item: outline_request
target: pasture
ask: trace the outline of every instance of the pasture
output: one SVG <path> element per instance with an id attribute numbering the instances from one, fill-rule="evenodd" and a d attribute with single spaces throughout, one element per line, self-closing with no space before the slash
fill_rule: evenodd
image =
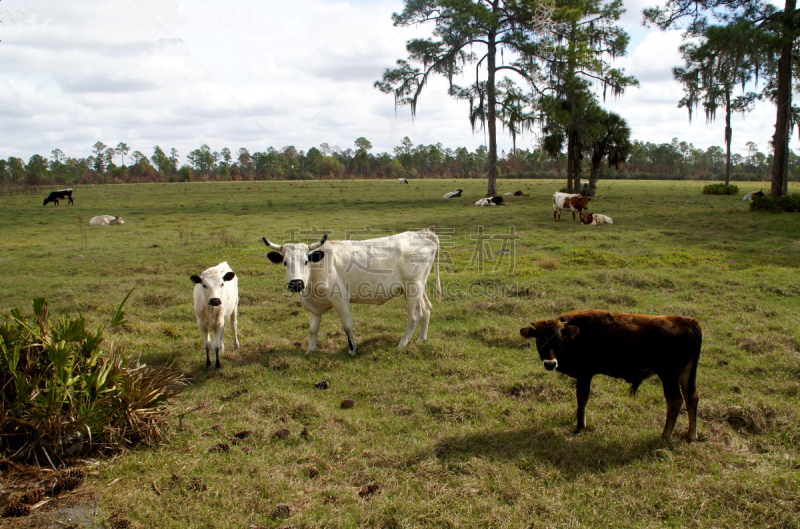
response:
<path id="1" fill-rule="evenodd" d="M 141 527 L 277 528 L 426 527 L 800 527 L 800 216 L 752 214 L 740 196 L 761 186 L 744 186 L 739 196 L 702 196 L 702 182 L 601 181 L 588 210 L 613 217 L 612 226 L 583 226 L 566 213 L 553 223 L 551 196 L 562 181 L 499 180 L 499 193 L 521 190 L 530 196 L 506 197 L 507 207 L 473 207 L 485 191 L 485 180 L 410 180 L 408 186 L 388 181 L 235 182 L 74 187 L 75 206 L 42 207 L 42 194 L 0 196 L 0 311 L 20 307 L 29 313 L 32 297 L 45 296 L 54 313 L 81 313 L 97 324 L 107 321 L 127 292 L 135 288 L 125 308 L 128 323 L 112 339 L 148 364 L 175 361 L 193 380 L 174 403 L 175 413 L 171 443 L 100 460 L 96 473 L 81 487 L 99 504 L 101 521 L 119 513 Z M 574 436 L 575 389 L 571 378 L 544 370 L 536 352 L 518 333 L 528 322 L 580 308 L 692 316 L 702 321 L 704 338 L 697 379 L 700 394 L 697 443 L 686 443 L 686 410 L 680 414 L 671 446 L 660 439 L 666 407 L 658 378 L 645 381 L 634 400 L 623 381 L 596 376 L 587 410 L 588 430 Z M 435 226 L 441 240 L 443 301 L 433 300 L 428 342 L 395 350 L 405 326 L 405 302 L 398 298 L 382 306 L 350 306 L 359 352 L 351 357 L 336 313 L 323 315 L 316 352 L 307 357 L 308 317 L 295 295 L 286 292 L 284 268 L 266 260 L 262 236 L 279 243 L 294 235 L 364 238 Z M 193 284 L 188 277 L 226 260 L 239 277 L 239 350 L 234 350 L 228 324 L 221 370 L 208 372 L 191 302 Z M 103 214 L 123 216 L 125 225 L 89 228 L 89 218 Z M 226 438 L 244 429 L 253 432 L 237 446 Z M 442 194 L 463 187 L 462 198 L 443 200 Z M 228 452 L 208 453 L 218 442 L 231 444 Z M 330 381 L 329 389 L 314 388 L 321 379 Z M 0 528 L 25 522 L 2 519 Z M 339 406 L 347 398 L 355 403 L 349 410 Z"/>

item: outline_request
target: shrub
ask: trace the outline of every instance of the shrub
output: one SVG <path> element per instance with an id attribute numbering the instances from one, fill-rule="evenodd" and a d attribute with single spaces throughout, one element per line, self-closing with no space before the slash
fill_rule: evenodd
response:
<path id="1" fill-rule="evenodd" d="M 0 325 L 0 456 L 19 461 L 45 463 L 96 450 L 110 450 L 142 443 L 151 445 L 163 439 L 165 430 L 166 401 L 180 391 L 185 381 L 181 373 L 170 365 L 147 367 L 129 358 L 112 343 L 103 349 L 105 326 L 90 332 L 83 317 L 49 318 L 46 301 L 38 297 L 33 303 L 33 320 L 26 319 L 19 309 L 13 309 Z M 115 327 L 125 322 L 121 309 L 127 296 L 111 320 L 110 326 Z"/>
<path id="2" fill-rule="evenodd" d="M 753 197 L 750 207 L 751 211 L 756 211 L 772 213 L 787 212 L 800 212 L 800 194 L 796 193 L 794 194 L 781 196 L 776 199 L 768 195 L 762 197 L 758 196 Z"/>
<path id="3" fill-rule="evenodd" d="M 739 190 L 737 186 L 732 184 L 728 185 L 717 183 L 715 184 L 709 184 L 703 187 L 702 194 L 709 195 L 734 195 L 738 194 Z"/>

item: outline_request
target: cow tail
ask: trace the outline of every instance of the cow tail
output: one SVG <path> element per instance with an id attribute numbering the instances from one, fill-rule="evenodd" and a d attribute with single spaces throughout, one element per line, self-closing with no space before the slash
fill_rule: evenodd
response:
<path id="1" fill-rule="evenodd" d="M 702 346 L 702 330 L 698 323 L 694 320 L 688 320 L 687 324 L 697 336 L 697 346 L 692 359 L 692 365 L 690 372 L 688 383 L 688 388 L 694 398 L 697 399 L 696 381 L 697 369 L 699 361 L 699 358 Z"/>
<path id="2" fill-rule="evenodd" d="M 436 247 L 435 251 L 436 273 L 436 291 L 437 301 L 441 302 L 442 298 L 442 293 L 440 281 L 439 265 L 440 257 L 440 245 L 439 240 L 434 231 L 433 228 L 430 228 L 425 231 L 428 231 L 427 238 L 434 243 Z"/>

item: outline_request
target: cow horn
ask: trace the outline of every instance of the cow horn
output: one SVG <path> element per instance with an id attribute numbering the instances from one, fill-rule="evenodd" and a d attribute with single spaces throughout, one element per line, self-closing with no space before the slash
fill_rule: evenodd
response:
<path id="1" fill-rule="evenodd" d="M 314 243 L 309 246 L 309 250 L 314 250 L 318 248 L 324 244 L 326 242 L 327 238 L 327 234 L 324 234 L 322 238 L 318 243 Z"/>
<path id="2" fill-rule="evenodd" d="M 272 243 L 265 237 L 262 237 L 262 242 L 263 240 L 264 244 L 270 248 L 279 252 L 282 252 L 282 246 L 279 246 Z"/>

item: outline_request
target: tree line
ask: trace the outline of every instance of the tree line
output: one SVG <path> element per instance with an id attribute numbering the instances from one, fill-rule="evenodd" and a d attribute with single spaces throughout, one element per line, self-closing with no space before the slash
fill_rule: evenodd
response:
<path id="1" fill-rule="evenodd" d="M 344 149 L 324 143 L 304 151 L 291 146 L 250 153 L 247 148 L 213 150 L 206 144 L 188 153 L 183 162 L 176 148 L 166 150 L 156 145 L 149 157 L 121 142 L 115 148 L 98 141 L 92 148 L 93 154 L 85 158 L 66 157 L 60 149 L 54 149 L 48 158 L 35 154 L 27 162 L 15 156 L 0 160 L 0 183 L 22 185 L 62 185 L 83 184 L 252 180 L 289 180 L 371 178 L 485 178 L 489 162 L 488 149 L 481 145 L 472 152 L 465 147 L 447 148 L 440 143 L 430 145 L 414 144 L 407 136 L 391 152 L 373 153 L 372 142 L 360 136 L 352 147 Z M 671 142 L 659 144 L 649 142 L 633 141 L 626 161 L 607 170 L 604 178 L 718 180 L 724 177 L 726 169 L 726 153 L 720 146 L 712 146 L 705 150 L 675 138 Z M 498 176 L 504 178 L 564 178 L 569 171 L 568 155 L 562 152 L 555 156 L 542 147 L 501 152 L 496 165 Z M 754 143 L 748 142 L 746 154 L 734 154 L 731 158 L 731 179 L 759 181 L 770 179 L 773 154 L 763 154 Z M 800 158 L 790 149 L 789 174 L 792 180 L 800 180 Z M 584 171 L 591 171 L 591 159 L 582 161 Z"/>

